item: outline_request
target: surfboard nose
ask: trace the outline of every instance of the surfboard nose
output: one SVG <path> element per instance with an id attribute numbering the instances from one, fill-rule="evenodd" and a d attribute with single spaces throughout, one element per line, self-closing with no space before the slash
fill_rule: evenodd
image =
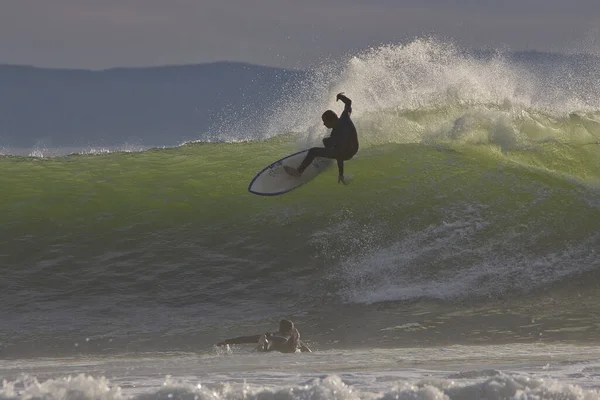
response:
<path id="1" fill-rule="evenodd" d="M 284 194 L 310 181 L 331 165 L 332 160 L 317 157 L 310 166 L 301 174 L 292 166 L 299 166 L 309 150 L 303 150 L 276 161 L 259 172 L 250 183 L 248 189 L 250 193 L 266 196 L 272 196 Z"/>

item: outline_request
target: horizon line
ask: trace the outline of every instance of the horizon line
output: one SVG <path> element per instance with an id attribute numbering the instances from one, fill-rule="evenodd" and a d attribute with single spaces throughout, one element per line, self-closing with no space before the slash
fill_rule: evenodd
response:
<path id="1" fill-rule="evenodd" d="M 185 68 L 224 64 L 245 66 L 253 68 L 258 67 L 263 68 L 301 72 L 310 70 L 310 68 L 303 69 L 277 66 L 244 61 L 226 60 L 215 60 L 217 61 L 183 63 L 177 64 L 161 64 L 149 65 L 127 66 L 118 66 L 95 68 L 87 67 L 61 67 L 16 63 L 0 63 L 0 68 L 15 68 L 49 70 L 98 72 L 102 72 L 118 70 L 127 70 Z M 599 55 L 593 53 L 579 52 L 570 53 L 568 52 L 546 51 L 534 50 L 526 50 L 502 51 L 503 54 L 536 54 L 551 55 L 571 57 L 585 56 L 590 57 L 600 57 Z M 491 49 L 479 49 L 475 50 L 470 50 L 476 53 L 497 53 L 497 50 Z"/>

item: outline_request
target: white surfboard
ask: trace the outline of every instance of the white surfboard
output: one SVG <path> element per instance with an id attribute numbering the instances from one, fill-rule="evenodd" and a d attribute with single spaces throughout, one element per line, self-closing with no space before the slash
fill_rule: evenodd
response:
<path id="1" fill-rule="evenodd" d="M 332 159 L 316 157 L 313 161 L 299 177 L 295 177 L 286 172 L 283 167 L 286 166 L 297 168 L 303 160 L 309 150 L 304 150 L 282 158 L 266 167 L 256 175 L 249 185 L 248 190 L 252 193 L 265 196 L 274 196 L 286 193 L 306 183 L 314 178 L 332 164 Z"/>

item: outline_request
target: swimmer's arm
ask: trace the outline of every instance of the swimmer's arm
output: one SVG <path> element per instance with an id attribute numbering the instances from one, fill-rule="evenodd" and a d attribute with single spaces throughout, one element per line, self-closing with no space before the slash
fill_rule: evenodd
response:
<path id="1" fill-rule="evenodd" d="M 301 352 L 307 352 L 312 353 L 311 349 L 307 346 L 304 342 L 300 341 L 300 348 Z"/>
<path id="2" fill-rule="evenodd" d="M 227 339 L 218 343 L 217 342 L 217 346 L 222 346 L 236 344 L 253 344 L 258 343 L 259 340 L 262 335 L 253 335 L 251 336 L 243 336 L 230 339 Z"/>
<path id="3" fill-rule="evenodd" d="M 289 336 L 283 336 L 274 334 L 270 334 L 266 337 L 271 341 L 278 344 L 283 344 L 287 342 L 290 338 Z"/>

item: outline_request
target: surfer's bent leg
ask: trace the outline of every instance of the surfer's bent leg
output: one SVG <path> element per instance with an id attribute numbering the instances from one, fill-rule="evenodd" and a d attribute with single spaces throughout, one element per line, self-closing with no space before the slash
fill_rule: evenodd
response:
<path id="1" fill-rule="evenodd" d="M 297 171 L 301 173 L 311 164 L 315 157 L 319 157 L 333 159 L 338 159 L 338 151 L 333 148 L 314 147 L 309 150 L 307 155 L 298 168 Z"/>
<path id="2" fill-rule="evenodd" d="M 344 161 L 350 160 L 356 153 L 356 151 L 352 149 L 348 150 L 347 149 L 338 152 L 337 163 L 339 171 L 339 175 L 343 177 L 344 169 Z"/>
<path id="3" fill-rule="evenodd" d="M 337 162 L 339 172 L 339 176 L 343 176 L 344 170 L 344 160 L 338 157 Z"/>

